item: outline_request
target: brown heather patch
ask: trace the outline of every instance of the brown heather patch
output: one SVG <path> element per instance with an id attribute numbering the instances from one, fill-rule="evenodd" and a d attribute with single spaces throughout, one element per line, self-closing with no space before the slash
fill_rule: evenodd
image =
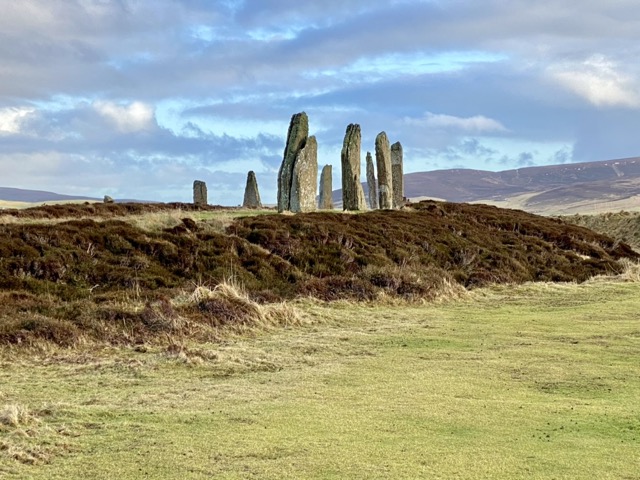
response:
<path id="1" fill-rule="evenodd" d="M 597 275 L 620 274 L 624 268 L 619 259 L 637 260 L 639 256 L 627 245 L 579 226 L 518 211 L 480 205 L 421 202 L 400 211 L 375 211 L 354 215 L 326 212 L 295 215 L 268 215 L 228 219 L 226 231 L 189 216 L 164 229 L 148 229 L 124 220 L 106 218 L 169 208 L 163 205 L 117 204 L 62 205 L 20 211 L 19 215 L 77 216 L 82 218 L 53 224 L 0 223 L 0 344 L 31 345 L 43 339 L 67 347 L 86 340 L 119 344 L 137 344 L 172 335 L 216 339 L 223 328 L 243 329 L 288 322 L 288 314 L 281 309 L 268 314 L 272 304 L 299 297 L 314 297 L 325 301 L 342 300 L 368 301 L 395 298 L 413 302 L 458 295 L 461 290 L 496 283 L 520 283 L 532 281 L 584 281 Z M 179 300 L 196 285 L 209 286 L 212 293 L 194 303 Z M 236 295 L 224 290 L 228 277 L 234 278 Z M 103 221 L 84 218 L 94 214 Z"/>
<path id="2" fill-rule="evenodd" d="M 395 290 L 399 280 L 375 274 L 375 268 L 392 271 L 399 267 L 426 279 L 451 277 L 464 286 L 471 287 L 495 283 L 519 283 L 529 281 L 582 281 L 601 273 L 618 273 L 622 269 L 617 260 L 621 258 L 637 258 L 637 254 L 627 245 L 584 228 L 518 211 L 487 206 L 430 202 L 422 202 L 402 211 L 375 211 L 357 215 L 343 215 L 336 213 L 315 213 L 292 216 L 268 216 L 240 219 L 229 228 L 228 232 L 243 238 L 285 260 L 305 274 L 314 277 L 313 282 L 327 277 L 366 278 L 384 288 Z M 403 285 L 411 285 L 410 278 L 404 277 Z"/>

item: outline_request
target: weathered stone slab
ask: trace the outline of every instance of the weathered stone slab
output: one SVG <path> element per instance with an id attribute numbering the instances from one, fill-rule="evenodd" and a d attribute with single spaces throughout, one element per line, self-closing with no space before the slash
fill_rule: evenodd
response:
<path id="1" fill-rule="evenodd" d="M 307 140 L 304 148 L 299 151 L 294 163 L 294 167 L 292 177 L 292 184 L 290 196 L 290 211 L 298 213 L 301 212 L 308 212 L 316 210 L 317 182 L 317 173 L 318 169 L 317 160 L 317 144 L 315 136 L 311 136 Z"/>
<path id="2" fill-rule="evenodd" d="M 193 203 L 197 205 L 208 205 L 207 192 L 207 187 L 205 181 L 195 180 L 193 184 Z"/>
<path id="3" fill-rule="evenodd" d="M 360 125 L 355 124 L 351 124 L 347 127 L 341 154 L 342 177 L 343 210 L 357 211 L 358 210 L 366 210 L 366 202 L 360 179 L 360 169 L 361 132 Z"/>
<path id="4" fill-rule="evenodd" d="M 108 195 L 104 195 L 103 202 L 104 203 L 110 203 L 108 204 L 114 203 L 114 199 L 110 196 Z"/>
<path id="5" fill-rule="evenodd" d="M 371 153 L 367 151 L 366 158 L 366 172 L 368 191 L 368 196 L 367 194 L 370 209 L 378 209 L 378 193 L 376 180 L 375 175 L 375 169 Z"/>
<path id="6" fill-rule="evenodd" d="M 378 180 L 379 209 L 393 209 L 393 191 L 392 176 L 391 155 L 389 142 L 385 132 L 380 132 L 376 138 L 375 146 Z"/>
<path id="7" fill-rule="evenodd" d="M 329 210 L 333 209 L 332 188 L 332 165 L 325 165 L 322 170 L 320 180 L 319 208 L 319 209 L 324 210 Z"/>
<path id="8" fill-rule="evenodd" d="M 291 119 L 287 137 L 287 140 L 283 156 L 283 161 L 279 170 L 278 179 L 278 211 L 283 212 L 291 209 L 290 204 L 290 199 L 293 177 L 294 164 L 297 156 L 300 151 L 304 147 L 307 140 L 309 130 L 307 113 L 302 112 L 293 115 Z"/>
<path id="9" fill-rule="evenodd" d="M 262 208 L 262 207 L 256 176 L 253 170 L 248 172 L 248 173 L 243 202 L 243 207 L 248 208 Z"/>
<path id="10" fill-rule="evenodd" d="M 398 209 L 404 207 L 404 194 L 403 171 L 403 149 L 400 142 L 397 142 L 390 146 L 391 154 L 392 175 L 393 197 L 393 208 Z"/>

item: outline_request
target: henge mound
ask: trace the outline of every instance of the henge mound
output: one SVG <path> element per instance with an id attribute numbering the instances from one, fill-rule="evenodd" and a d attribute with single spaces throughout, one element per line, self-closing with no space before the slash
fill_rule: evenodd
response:
<path id="1" fill-rule="evenodd" d="M 42 324 L 30 322 L 31 315 L 67 331 L 90 328 L 100 331 L 101 322 L 139 323 L 141 331 L 155 332 L 156 323 L 146 324 L 145 316 L 122 308 L 122 298 L 135 296 L 149 302 L 164 302 L 197 284 L 217 285 L 232 274 L 254 300 L 262 303 L 310 295 L 325 300 L 346 299 L 373 300 L 383 295 L 413 300 L 434 298 L 452 284 L 471 288 L 498 282 L 517 283 L 529 281 L 583 281 L 598 274 L 620 273 L 624 267 L 616 260 L 640 258 L 629 246 L 587 229 L 550 218 L 488 206 L 427 201 L 407 206 L 402 211 L 377 210 L 355 215 L 329 212 L 304 213 L 293 216 L 267 215 L 236 219 L 224 233 L 212 232 L 188 218 L 181 225 L 158 232 L 147 231 L 118 220 L 77 219 L 56 224 L 0 223 L 0 343 L 13 342 L 8 328 L 22 318 L 21 330 Z M 86 212 L 127 208 L 122 205 L 84 204 Z M 188 317 L 193 313 L 177 311 L 175 315 Z"/>

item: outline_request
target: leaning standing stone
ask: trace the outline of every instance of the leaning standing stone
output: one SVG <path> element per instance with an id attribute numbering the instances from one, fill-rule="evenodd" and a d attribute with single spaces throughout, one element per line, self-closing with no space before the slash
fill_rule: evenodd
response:
<path id="1" fill-rule="evenodd" d="M 196 205 L 208 205 L 206 182 L 197 180 L 193 184 L 193 203 Z"/>
<path id="2" fill-rule="evenodd" d="M 376 138 L 375 145 L 377 169 L 378 174 L 379 206 L 380 209 L 393 209 L 393 189 L 392 178 L 391 155 L 389 143 L 387 136 L 385 132 L 380 132 Z"/>
<path id="3" fill-rule="evenodd" d="M 295 213 L 314 211 L 316 208 L 317 184 L 317 144 L 315 136 L 311 136 L 307 140 L 306 144 L 303 149 L 299 151 L 294 163 L 293 175 L 290 199 L 290 210 Z"/>
<path id="4" fill-rule="evenodd" d="M 319 208 L 323 210 L 329 210 L 333 209 L 332 188 L 332 165 L 325 165 L 322 170 L 320 180 Z"/>
<path id="5" fill-rule="evenodd" d="M 278 211 L 282 212 L 290 209 L 290 198 L 292 185 L 294 164 L 297 156 L 300 151 L 304 147 L 307 140 L 309 128 L 308 125 L 308 118 L 305 112 L 301 112 L 293 115 L 291 119 L 287 137 L 287 141 L 283 156 L 283 161 L 280 168 L 278 176 Z"/>
<path id="6" fill-rule="evenodd" d="M 253 170 L 248 172 L 248 173 L 243 202 L 243 207 L 248 208 L 262 208 L 262 207 L 256 176 Z"/>
<path id="7" fill-rule="evenodd" d="M 392 175 L 393 197 L 393 208 L 398 209 L 404 207 L 404 196 L 403 173 L 403 149 L 400 142 L 397 142 L 390 146 L 391 153 Z"/>
<path id="8" fill-rule="evenodd" d="M 378 197 L 376 180 L 375 175 L 375 169 L 371 153 L 367 151 L 366 158 L 366 172 L 368 191 L 369 209 L 378 209 Z"/>
<path id="9" fill-rule="evenodd" d="M 360 164 L 361 132 L 360 125 L 354 124 L 350 124 L 347 128 L 341 153 L 342 175 L 343 210 L 350 210 L 354 211 L 366 209 L 366 202 L 360 179 Z"/>

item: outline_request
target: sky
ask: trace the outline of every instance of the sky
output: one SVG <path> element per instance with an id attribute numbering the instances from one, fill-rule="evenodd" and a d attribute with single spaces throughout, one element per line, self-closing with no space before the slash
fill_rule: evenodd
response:
<path id="1" fill-rule="evenodd" d="M 53 191 L 66 194 L 165 201 L 191 201 L 193 180 L 207 182 L 210 204 L 240 205 L 248 170 L 255 170 L 263 203 L 276 202 L 277 178 L 291 115 L 304 110 L 309 116 L 310 132 L 318 139 L 318 165 L 333 164 L 333 188 L 340 188 L 340 152 L 348 123 L 362 125 L 362 157 L 374 150 L 375 135 L 384 130 L 392 143 L 399 140 L 404 148 L 405 173 L 453 168 L 469 168 L 494 171 L 542 165 L 640 156 L 640 3 L 636 0 L 321 0 L 0 0 L 0 186 Z"/>

